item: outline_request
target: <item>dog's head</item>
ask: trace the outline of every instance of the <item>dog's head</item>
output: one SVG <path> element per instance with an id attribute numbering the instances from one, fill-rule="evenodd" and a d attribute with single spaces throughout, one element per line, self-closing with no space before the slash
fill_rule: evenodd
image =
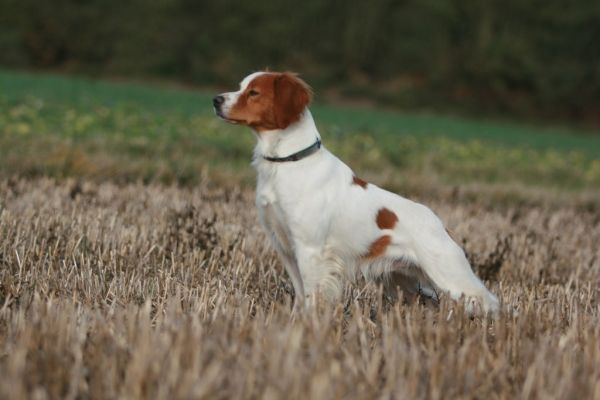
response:
<path id="1" fill-rule="evenodd" d="M 216 114 L 228 122 L 246 125 L 259 132 L 286 128 L 291 124 L 299 120 L 304 110 L 311 101 L 312 93 L 310 87 L 295 74 L 287 72 L 280 73 L 274 72 L 256 72 L 243 79 L 240 85 L 240 91 L 224 93 L 213 97 L 213 103 Z"/>

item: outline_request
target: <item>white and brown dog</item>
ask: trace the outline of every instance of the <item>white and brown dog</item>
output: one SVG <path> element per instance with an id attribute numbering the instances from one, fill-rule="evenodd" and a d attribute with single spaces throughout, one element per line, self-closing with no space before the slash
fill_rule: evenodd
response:
<path id="1" fill-rule="evenodd" d="M 497 313 L 499 306 L 498 300 L 475 275 L 461 248 L 449 236 L 442 222 L 429 208 L 382 189 L 357 177 L 349 167 L 321 145 L 321 139 L 308 107 L 313 94 L 307 84 L 291 73 L 257 72 L 244 78 L 238 91 L 220 94 L 213 99 L 216 114 L 226 121 L 249 126 L 255 132 L 258 142 L 254 152 L 253 165 L 258 173 L 256 200 L 260 221 L 267 232 L 293 283 L 297 304 L 300 299 L 309 300 L 318 293 L 333 301 L 340 297 L 343 277 L 355 277 L 359 270 L 367 278 L 380 278 L 392 274 L 401 276 L 401 286 L 437 299 L 438 290 L 446 292 L 454 299 L 465 298 L 469 310 Z"/>

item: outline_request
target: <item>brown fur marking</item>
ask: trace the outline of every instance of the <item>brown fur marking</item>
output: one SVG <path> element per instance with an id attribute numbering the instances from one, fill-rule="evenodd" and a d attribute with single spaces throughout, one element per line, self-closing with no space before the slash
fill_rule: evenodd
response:
<path id="1" fill-rule="evenodd" d="M 393 229 L 397 222 L 398 222 L 398 218 L 395 213 L 387 208 L 384 207 L 379 210 L 377 214 L 376 219 L 377 226 L 381 229 Z"/>
<path id="2" fill-rule="evenodd" d="M 352 184 L 357 185 L 365 189 L 367 188 L 368 183 L 360 178 L 356 177 L 358 176 L 353 176 L 353 180 Z"/>
<path id="3" fill-rule="evenodd" d="M 371 243 L 367 254 L 362 257 L 366 258 L 376 258 L 382 256 L 391 242 L 393 238 L 389 235 L 385 235 L 378 238 L 378 239 Z"/>

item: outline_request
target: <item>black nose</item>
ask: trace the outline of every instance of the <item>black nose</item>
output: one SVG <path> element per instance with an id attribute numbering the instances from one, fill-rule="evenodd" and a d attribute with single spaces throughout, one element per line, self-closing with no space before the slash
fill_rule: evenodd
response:
<path id="1" fill-rule="evenodd" d="M 218 108 L 224 103 L 225 99 L 222 95 L 218 95 L 213 98 L 213 103 L 214 107 Z"/>

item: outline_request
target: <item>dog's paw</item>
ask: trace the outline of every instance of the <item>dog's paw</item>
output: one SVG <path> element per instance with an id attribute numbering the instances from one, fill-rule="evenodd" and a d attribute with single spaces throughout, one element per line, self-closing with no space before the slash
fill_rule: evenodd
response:
<path id="1" fill-rule="evenodd" d="M 474 317 L 478 316 L 489 317 L 496 319 L 500 316 L 500 303 L 496 296 L 489 292 L 486 292 L 479 296 L 469 297 L 465 298 L 465 307 L 466 313 L 470 316 Z"/>

